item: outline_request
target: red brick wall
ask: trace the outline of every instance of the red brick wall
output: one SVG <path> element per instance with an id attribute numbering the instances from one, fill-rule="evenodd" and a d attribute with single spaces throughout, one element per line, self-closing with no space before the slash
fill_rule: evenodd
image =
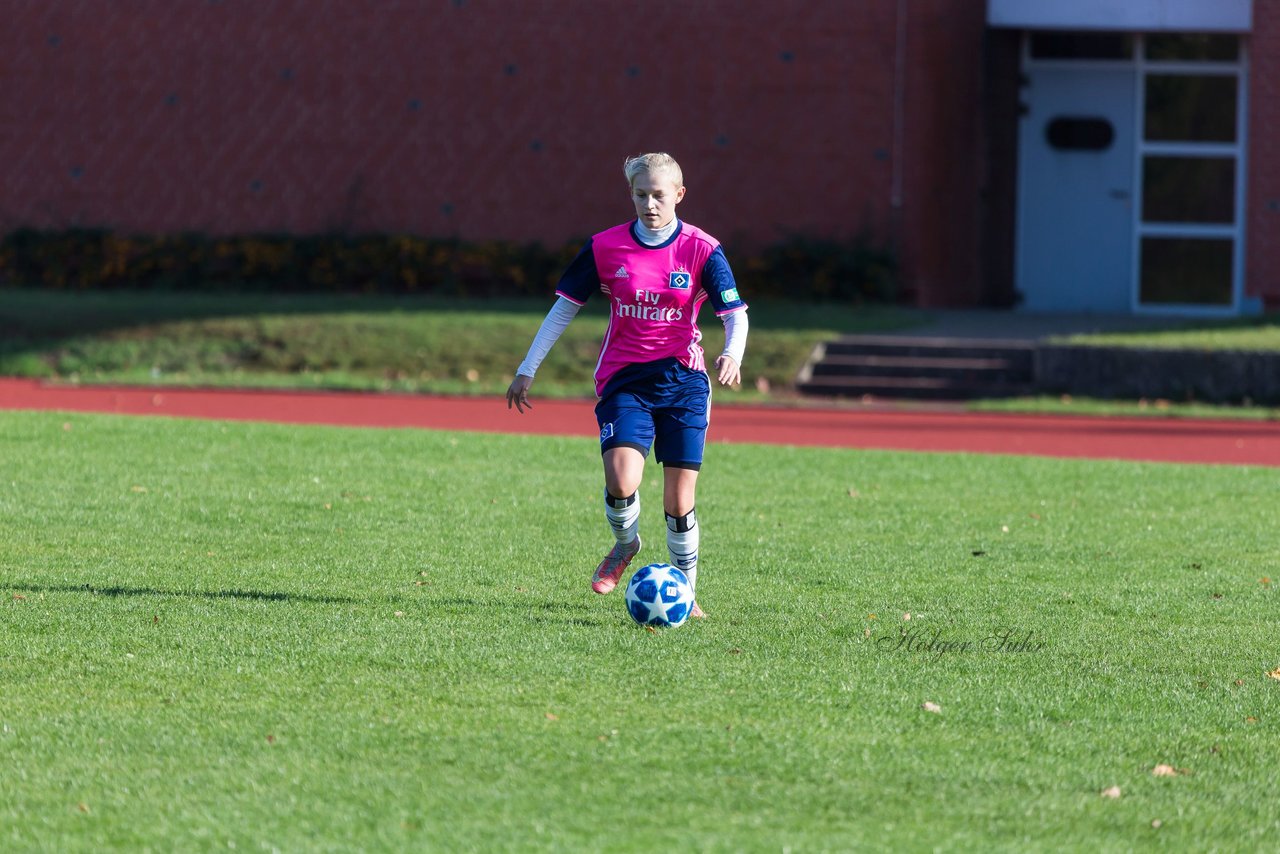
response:
<path id="1" fill-rule="evenodd" d="M 847 237 L 867 226 L 900 246 L 908 290 L 925 306 L 1007 301 L 1013 159 L 997 116 L 1008 107 L 1007 63 L 983 62 L 985 0 L 839 0 L 800 4 L 769 0 L 632 3 L 627 0 L 95 0 L 9 0 L 0 45 L 0 228 L 95 226 L 142 232 L 388 231 L 561 243 L 622 220 L 629 212 L 619 166 L 624 154 L 666 148 L 683 161 L 689 192 L 681 214 L 735 246 L 764 243 L 797 231 Z M 1280 4 L 1258 3 L 1251 46 L 1247 293 L 1280 308 L 1280 54 Z M 905 36 L 902 78 L 895 77 L 900 31 Z"/>
<path id="2" fill-rule="evenodd" d="M 986 0 L 912 0 L 899 4 L 907 13 L 905 135 L 902 236 L 903 258 L 908 281 L 921 305 L 962 305 L 975 303 L 981 296 L 980 253 L 980 186 L 983 174 L 982 121 L 983 40 L 985 29 Z"/>
<path id="3" fill-rule="evenodd" d="M 797 231 L 847 237 L 865 227 L 900 240 L 912 287 L 926 303 L 966 301 L 979 293 L 977 216 L 983 0 L 837 0 L 799 4 L 769 0 L 634 3 L 626 0 L 89 0 L 10 0 L 0 32 L 0 162 L 5 163 L 0 228 L 84 225 L 145 232 L 388 231 L 561 242 L 622 221 L 630 212 L 620 167 L 625 154 L 664 148 L 682 160 L 689 190 L 681 213 L 731 244 L 763 243 Z M 893 211 L 895 62 L 899 12 L 908 13 L 901 210 Z"/>
<path id="4" fill-rule="evenodd" d="M 1249 296 L 1261 298 L 1269 311 L 1280 311 L 1280 4 L 1269 0 L 1255 0 L 1254 5 L 1254 33 L 1250 40 L 1249 133 L 1247 192 L 1246 271 L 1245 293 Z"/>

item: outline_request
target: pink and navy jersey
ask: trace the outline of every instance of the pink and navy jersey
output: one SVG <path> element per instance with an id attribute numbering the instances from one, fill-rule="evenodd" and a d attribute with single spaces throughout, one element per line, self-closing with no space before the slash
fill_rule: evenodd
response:
<path id="1" fill-rule="evenodd" d="M 690 369 L 706 372 L 697 315 L 703 302 L 709 301 L 717 316 L 746 309 L 719 241 L 697 228 L 680 221 L 672 238 L 657 247 L 644 246 L 634 234 L 634 221 L 596 234 L 588 241 L 561 278 L 555 293 L 581 306 L 594 293 L 603 291 L 611 301 L 610 316 L 595 374 L 596 394 L 601 395 L 612 376 L 627 366 L 673 358 Z"/>

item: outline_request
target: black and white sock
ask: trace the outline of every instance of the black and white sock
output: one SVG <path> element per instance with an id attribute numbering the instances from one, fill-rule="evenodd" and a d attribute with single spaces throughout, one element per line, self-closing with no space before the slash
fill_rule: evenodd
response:
<path id="1" fill-rule="evenodd" d="M 638 492 L 624 498 L 613 497 L 606 489 L 605 496 L 605 509 L 607 520 L 618 542 L 625 545 L 634 542 L 638 534 L 640 514 L 640 504 Z"/>
<path id="2" fill-rule="evenodd" d="M 680 517 L 673 517 L 667 513 L 666 520 L 668 529 L 667 542 L 672 564 L 683 571 L 689 579 L 690 585 L 696 589 L 697 568 L 699 543 L 699 530 L 695 512 L 692 508 L 688 513 Z"/>

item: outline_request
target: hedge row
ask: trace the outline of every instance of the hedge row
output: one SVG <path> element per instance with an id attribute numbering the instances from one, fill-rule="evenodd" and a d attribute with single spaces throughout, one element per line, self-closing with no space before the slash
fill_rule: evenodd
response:
<path id="1" fill-rule="evenodd" d="M 336 236 L 255 235 L 218 237 L 196 234 L 125 236 L 107 231 L 78 229 L 58 231 L 18 230 L 0 241 L 0 285 L 41 287 L 62 290 L 142 289 L 147 290 L 325 293 L 431 294 L 481 296 L 547 295 L 581 244 L 554 248 L 500 241 L 470 242 L 402 235 Z M 744 293 L 760 296 L 890 302 L 896 295 L 897 266 L 892 252 L 863 237 L 847 242 L 796 237 L 750 255 L 730 252 L 731 262 Z"/>

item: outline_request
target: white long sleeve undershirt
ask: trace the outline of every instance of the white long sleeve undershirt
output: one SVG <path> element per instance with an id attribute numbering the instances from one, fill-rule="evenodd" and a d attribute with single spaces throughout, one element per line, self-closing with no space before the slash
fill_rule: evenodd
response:
<path id="1" fill-rule="evenodd" d="M 747 316 L 747 310 L 743 309 L 724 315 L 721 319 L 725 329 L 725 344 L 722 354 L 730 357 L 741 367 L 744 355 L 749 324 Z"/>
<path id="2" fill-rule="evenodd" d="M 578 312 L 581 306 L 561 296 L 553 305 L 540 327 L 524 360 L 516 371 L 518 375 L 534 378 L 537 369 Z"/>

